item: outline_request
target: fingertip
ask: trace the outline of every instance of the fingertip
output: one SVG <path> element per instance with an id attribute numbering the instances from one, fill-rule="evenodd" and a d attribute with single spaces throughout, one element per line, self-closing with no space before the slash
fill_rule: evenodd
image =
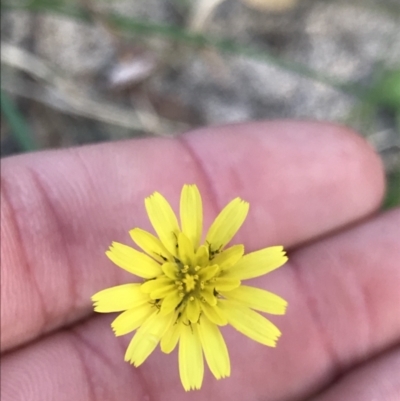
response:
<path id="1" fill-rule="evenodd" d="M 336 124 L 306 121 L 262 121 L 196 130 L 181 137 L 206 180 L 219 208 L 228 202 L 231 194 L 239 195 L 252 205 L 252 215 L 264 221 L 258 246 L 262 246 L 266 243 L 283 243 L 287 245 L 312 239 L 316 233 L 327 232 L 358 220 L 374 212 L 381 204 L 385 187 L 384 172 L 380 158 L 367 141 L 349 128 Z M 244 228 L 244 237 L 256 236 Z M 270 234 L 266 236 L 265 230 L 266 225 Z M 297 233 L 300 229 L 302 233 L 301 239 Z M 287 238 L 287 233 L 291 233 L 291 238 Z M 296 214 L 295 209 L 303 212 Z M 280 225 L 274 226 L 275 221 Z"/>

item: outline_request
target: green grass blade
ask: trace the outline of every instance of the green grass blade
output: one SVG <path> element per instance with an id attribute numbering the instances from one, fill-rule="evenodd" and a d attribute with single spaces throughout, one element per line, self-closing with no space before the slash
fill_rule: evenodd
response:
<path id="1" fill-rule="evenodd" d="M 6 119 L 11 129 L 12 134 L 21 147 L 24 152 L 36 150 L 38 148 L 35 142 L 32 137 L 30 130 L 27 123 L 26 123 L 25 119 L 9 96 L 3 91 L 1 91 L 1 111 L 3 115 Z"/>
<path id="2" fill-rule="evenodd" d="M 387 189 L 385 199 L 383 205 L 383 209 L 389 209 L 400 205 L 400 171 L 396 171 L 388 175 L 387 180 Z"/>
<path id="3" fill-rule="evenodd" d="M 263 49 L 258 49 L 253 46 L 241 44 L 231 40 L 216 38 L 209 35 L 190 32 L 177 26 L 156 23 L 115 14 L 105 14 L 106 19 L 122 32 L 132 34 L 139 36 L 155 36 L 196 47 L 211 47 L 224 53 L 241 55 L 267 62 L 280 67 L 286 70 L 325 84 L 346 93 L 360 97 L 364 96 L 364 92 L 358 85 L 342 82 L 336 78 L 316 71 L 302 64 L 276 56 Z M 91 19 L 90 11 L 77 7 L 70 3 L 63 0 L 32 0 L 23 6 L 8 4 L 3 8 L 14 9 L 24 9 L 33 11 L 50 12 L 61 14 L 76 18 L 89 23 Z"/>

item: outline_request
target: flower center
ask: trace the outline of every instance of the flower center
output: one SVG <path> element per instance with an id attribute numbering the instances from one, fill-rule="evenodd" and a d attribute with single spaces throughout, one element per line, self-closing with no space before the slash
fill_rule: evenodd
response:
<path id="1" fill-rule="evenodd" d="M 196 273 L 196 275 L 186 274 L 183 280 L 182 281 L 185 285 L 186 288 L 185 289 L 186 293 L 188 293 L 195 289 L 197 281 L 199 277 Z"/>
<path id="2" fill-rule="evenodd" d="M 178 289 L 183 296 L 188 294 L 198 289 L 199 279 L 199 275 L 197 274 L 201 269 L 200 265 L 195 267 L 186 265 L 182 266 L 179 270 L 179 262 L 178 267 L 177 280 L 175 283 L 178 287 Z M 200 282 L 200 288 L 202 288 L 202 282 Z"/>
<path id="3" fill-rule="evenodd" d="M 162 267 L 164 274 L 155 279 L 145 281 L 141 286 L 141 290 L 149 295 L 155 307 L 160 308 L 164 313 L 168 313 L 174 310 L 178 312 L 178 319 L 186 311 L 187 315 L 183 315 L 185 319 L 188 318 L 192 322 L 197 322 L 201 312 L 200 303 L 207 303 L 215 306 L 217 294 L 215 290 L 215 284 L 221 270 L 217 264 L 209 265 L 203 260 L 199 266 L 195 261 L 192 265 L 190 262 L 183 263 L 179 258 L 174 258 L 174 262 L 166 262 Z"/>

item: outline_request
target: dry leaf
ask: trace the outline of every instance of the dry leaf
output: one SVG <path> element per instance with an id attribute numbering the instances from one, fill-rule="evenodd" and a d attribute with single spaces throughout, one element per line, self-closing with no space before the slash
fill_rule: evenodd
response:
<path id="1" fill-rule="evenodd" d="M 285 11 L 295 6 L 298 0 L 242 0 L 243 3 L 249 7 L 255 9 L 259 11 L 271 11 L 278 12 Z"/>

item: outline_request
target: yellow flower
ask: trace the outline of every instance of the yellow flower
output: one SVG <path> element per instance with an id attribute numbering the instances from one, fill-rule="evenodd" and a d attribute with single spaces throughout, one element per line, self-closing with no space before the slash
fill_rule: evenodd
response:
<path id="1" fill-rule="evenodd" d="M 221 212 L 208 230 L 204 244 L 200 245 L 203 221 L 202 200 L 196 185 L 185 185 L 182 190 L 180 202 L 180 225 L 171 207 L 164 197 L 157 192 L 145 199 L 145 206 L 150 220 L 158 237 L 138 228 L 129 231 L 132 239 L 145 253 L 120 243 L 113 242 L 106 254 L 116 265 L 145 280 L 141 283 L 125 284 L 99 291 L 92 297 L 95 311 L 100 313 L 123 312 L 110 324 L 117 337 L 137 330 L 126 351 L 125 360 L 137 366 L 141 365 L 159 344 L 163 353 L 170 353 L 179 344 L 179 368 L 181 380 L 185 391 L 201 388 L 204 372 L 203 354 L 212 373 L 218 379 L 230 376 L 230 361 L 228 351 L 219 327 L 229 324 L 241 333 L 262 344 L 274 347 L 281 334 L 277 327 L 254 310 L 279 315 L 285 313 L 287 302 L 279 296 L 264 290 L 240 284 L 244 280 L 261 276 L 283 265 L 288 260 L 282 246 L 273 246 L 245 255 L 243 245 L 226 246 L 244 222 L 250 205 L 239 198 L 231 201 Z"/>

